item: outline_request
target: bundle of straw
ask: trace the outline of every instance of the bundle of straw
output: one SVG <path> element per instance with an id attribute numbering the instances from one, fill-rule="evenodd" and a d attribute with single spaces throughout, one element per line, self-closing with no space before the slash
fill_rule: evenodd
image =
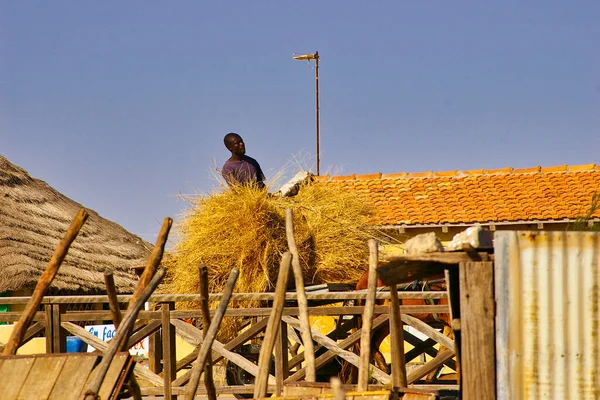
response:
<path id="1" fill-rule="evenodd" d="M 368 253 L 367 240 L 371 234 L 367 221 L 372 215 L 370 207 L 351 193 L 338 189 L 307 185 L 302 188 L 296 197 L 289 198 L 270 195 L 266 191 L 248 187 L 239 187 L 189 199 L 191 205 L 176 227 L 177 240 L 170 255 L 168 270 L 170 284 L 169 291 L 176 293 L 199 293 L 198 266 L 203 263 L 209 270 L 209 290 L 213 293 L 221 291 L 232 268 L 236 266 L 241 270 L 235 289 L 236 292 L 263 292 L 273 290 L 277 275 L 281 256 L 287 249 L 285 226 L 285 209 L 292 208 L 294 216 L 294 232 L 306 284 L 345 282 L 356 282 L 368 265 Z M 244 304 L 232 304 L 233 307 L 251 307 L 257 305 L 248 302 Z M 192 304 L 179 304 L 180 307 L 197 307 Z"/>

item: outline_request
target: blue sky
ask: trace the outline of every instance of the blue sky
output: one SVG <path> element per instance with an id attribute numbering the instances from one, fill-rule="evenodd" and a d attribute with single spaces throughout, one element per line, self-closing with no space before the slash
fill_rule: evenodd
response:
<path id="1" fill-rule="evenodd" d="M 230 156 L 221 141 L 225 133 L 235 130 L 245 138 L 248 155 L 257 158 L 269 178 L 296 159 L 315 168 L 314 71 L 306 62 L 294 61 L 291 54 L 320 51 L 321 171 L 342 174 L 541 166 L 598 163 L 600 146 L 600 2 L 594 0 L 573 2 L 548 0 L 478 2 L 462 0 L 399 1 L 255 1 L 54 1 L 0 2 L 0 154 L 65 194 L 153 243 L 164 216 L 178 217 L 188 204 L 178 198 L 178 193 L 209 193 L 219 184 L 213 177 L 214 163 L 220 166 Z"/>

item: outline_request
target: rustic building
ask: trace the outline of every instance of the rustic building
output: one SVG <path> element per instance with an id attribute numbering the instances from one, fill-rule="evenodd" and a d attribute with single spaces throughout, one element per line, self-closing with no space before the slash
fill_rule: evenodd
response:
<path id="1" fill-rule="evenodd" d="M 56 248 L 73 219 L 82 206 L 58 192 L 43 181 L 33 178 L 24 170 L 0 155 L 0 292 L 4 295 L 27 295 L 31 293 Z M 50 294 L 92 294 L 105 292 L 103 273 L 107 270 L 113 271 L 117 290 L 121 293 L 131 293 L 138 280 L 130 267 L 146 263 L 152 246 L 115 223 L 107 220 L 88 209 L 90 217 L 70 249 L 52 285 Z"/>
<path id="2" fill-rule="evenodd" d="M 374 207 L 375 216 L 373 224 L 386 233 L 404 239 L 420 233 L 433 231 L 444 240 L 449 240 L 455 234 L 478 222 L 491 230 L 564 230 L 578 218 L 590 209 L 593 194 L 600 191 L 600 167 L 593 164 L 575 166 L 561 166 L 544 168 L 484 170 L 382 174 L 315 177 L 314 184 L 339 187 L 355 192 Z M 599 209 L 592 217 L 590 223 L 599 222 L 600 213 Z"/>

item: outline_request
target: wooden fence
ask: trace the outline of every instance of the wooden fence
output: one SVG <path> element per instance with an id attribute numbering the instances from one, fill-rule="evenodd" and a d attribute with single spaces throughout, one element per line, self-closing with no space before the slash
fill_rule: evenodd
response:
<path id="1" fill-rule="evenodd" d="M 175 302 L 200 301 L 199 295 L 166 295 L 153 295 L 149 300 L 150 310 L 140 312 L 133 332 L 128 341 L 130 347 L 148 337 L 150 349 L 147 365 L 136 364 L 134 372 L 141 384 L 142 395 L 159 395 L 172 399 L 185 393 L 185 387 L 190 377 L 190 365 L 196 358 L 203 337 L 202 330 L 190 323 L 189 319 L 201 321 L 200 310 L 175 310 Z M 23 344 L 35 337 L 45 336 L 47 353 L 66 352 L 67 335 L 74 335 L 98 350 L 105 351 L 108 345 L 86 330 L 80 325 L 111 323 L 111 312 L 107 309 L 108 297 L 103 296 L 49 296 L 44 298 L 41 305 L 25 335 Z M 367 298 L 367 291 L 307 293 L 309 316 L 330 316 L 336 320 L 335 328 L 328 333 L 312 329 L 312 336 L 316 344 L 317 355 L 315 362 L 317 371 L 335 358 L 358 367 L 360 363 L 359 356 L 349 350 L 361 340 L 361 329 L 355 329 L 355 320 L 363 314 L 365 306 L 347 305 Z M 398 299 L 423 299 L 424 305 L 399 305 L 402 324 L 410 326 L 428 337 L 425 341 L 405 331 L 403 339 L 414 347 L 403 355 L 407 363 L 423 354 L 433 356 L 432 360 L 408 372 L 406 378 L 409 385 L 416 383 L 443 364 L 455 369 L 454 353 L 455 345 L 453 340 L 443 335 L 436 329 L 411 316 L 411 314 L 441 314 L 449 312 L 448 305 L 437 305 L 435 301 L 448 298 L 444 291 L 399 292 Z M 250 300 L 263 302 L 266 306 L 258 308 L 228 308 L 224 317 L 246 317 L 246 326 L 234 338 L 226 343 L 215 341 L 212 347 L 212 363 L 226 360 L 241 371 L 254 376 L 259 372 L 255 362 L 236 351 L 248 342 L 259 343 L 266 327 L 271 309 L 269 305 L 274 299 L 274 293 L 239 293 L 232 296 L 230 303 Z M 274 373 L 268 376 L 268 393 L 282 394 L 283 386 L 302 381 L 307 373 L 303 366 L 304 354 L 298 351 L 301 340 L 296 293 L 287 293 L 274 358 Z M 369 365 L 371 388 L 391 386 L 393 377 L 373 365 Z M 373 330 L 390 323 L 390 306 L 376 304 L 372 324 Z M 254 385 L 229 385 L 216 388 L 219 394 L 253 394 Z M 193 352 L 176 361 L 176 334 L 196 348 Z M 108 310 L 67 311 L 69 304 L 97 304 L 96 308 L 105 308 Z M 1 298 L 1 303 L 15 305 L 26 304 L 29 298 L 25 297 Z M 0 321 L 12 323 L 20 317 L 19 312 L 0 313 Z M 390 291 L 377 291 L 376 300 L 390 300 Z M 420 387 L 456 389 L 457 385 L 423 385 Z M 438 343 L 449 349 L 439 354 L 433 346 Z M 126 304 L 132 296 L 118 296 L 118 303 Z M 209 301 L 221 300 L 221 294 L 210 294 Z M 197 395 L 206 394 L 202 384 L 198 389 Z"/>

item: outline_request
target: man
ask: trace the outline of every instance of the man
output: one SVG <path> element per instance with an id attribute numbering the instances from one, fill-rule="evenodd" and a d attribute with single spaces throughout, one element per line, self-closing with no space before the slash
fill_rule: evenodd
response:
<path id="1" fill-rule="evenodd" d="M 245 155 L 245 145 L 241 136 L 235 133 L 228 133 L 224 138 L 224 143 L 227 149 L 231 152 L 231 156 L 224 164 L 221 172 L 223 177 L 230 187 L 237 185 L 254 185 L 262 190 L 265 186 L 264 182 L 265 178 L 260 166 L 256 160 L 250 157 Z"/>

